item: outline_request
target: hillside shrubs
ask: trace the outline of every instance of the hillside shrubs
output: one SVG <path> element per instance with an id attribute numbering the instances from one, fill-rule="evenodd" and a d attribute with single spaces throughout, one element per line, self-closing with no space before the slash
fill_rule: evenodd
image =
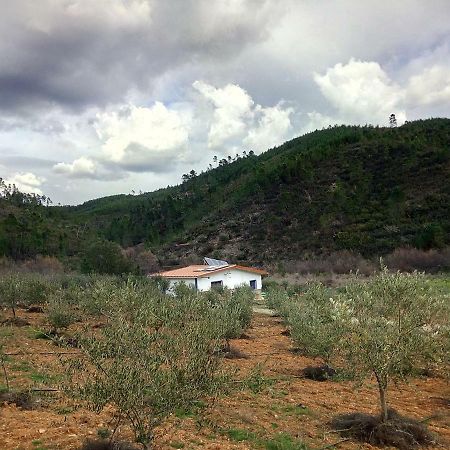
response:
<path id="1" fill-rule="evenodd" d="M 387 267 L 392 270 L 398 270 L 404 272 L 412 272 L 415 270 L 433 273 L 450 269 L 450 247 L 442 250 L 421 250 L 414 248 L 400 248 L 385 257 L 385 262 Z"/>
<path id="2" fill-rule="evenodd" d="M 113 242 L 102 240 L 96 240 L 85 248 L 82 256 L 81 269 L 83 273 L 90 273 L 107 274 L 120 275 L 126 273 L 134 273 L 136 270 L 131 261 L 123 254 L 119 245 Z"/>

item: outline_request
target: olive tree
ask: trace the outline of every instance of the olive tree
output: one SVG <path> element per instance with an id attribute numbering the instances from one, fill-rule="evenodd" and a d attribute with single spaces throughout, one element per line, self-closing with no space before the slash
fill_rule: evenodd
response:
<path id="1" fill-rule="evenodd" d="M 21 297 L 22 285 L 22 280 L 20 276 L 16 274 L 8 274 L 0 277 L 0 303 L 3 307 L 7 307 L 11 309 L 14 319 L 16 318 L 16 310 L 20 301 Z"/>
<path id="2" fill-rule="evenodd" d="M 338 302 L 331 297 L 332 293 L 330 289 L 319 283 L 310 286 L 304 294 L 294 297 L 288 304 L 284 304 L 283 310 L 286 312 L 286 320 L 290 328 L 292 338 L 295 344 L 302 350 L 305 355 L 316 358 L 317 357 L 322 358 L 325 364 L 329 365 L 338 348 L 347 328 L 347 317 L 348 311 L 342 302 Z"/>
<path id="3" fill-rule="evenodd" d="M 113 301 L 117 307 L 109 309 L 107 325 L 99 331 L 85 330 L 79 340 L 85 358 L 73 359 L 68 363 L 70 379 L 67 387 L 72 394 L 86 401 L 93 410 L 99 411 L 109 403 L 116 408 L 121 419 L 126 419 L 133 429 L 136 441 L 146 448 L 150 448 L 153 436 L 153 428 L 177 408 L 187 408 L 203 396 L 216 393 L 222 374 L 218 358 L 215 354 L 219 331 L 210 308 L 196 296 L 186 293 L 178 299 L 166 295 L 168 308 L 163 309 L 159 300 L 154 303 L 154 314 L 160 316 L 157 322 L 151 318 L 152 298 L 137 299 L 144 293 L 137 285 L 128 283 L 118 289 L 120 295 L 133 303 L 133 313 L 109 293 L 105 305 Z"/>
<path id="4" fill-rule="evenodd" d="M 449 350 L 449 316 L 445 312 L 445 299 L 434 294 L 426 277 L 417 273 L 408 274 L 398 273 L 390 273 L 385 269 L 365 283 L 357 280 L 348 285 L 343 293 L 339 295 L 337 301 L 345 307 L 347 319 L 345 325 L 346 331 L 339 343 L 340 353 L 354 373 L 363 379 L 370 375 L 374 376 L 378 384 L 381 416 L 383 423 L 388 419 L 387 393 L 390 380 L 406 378 L 411 372 L 411 367 L 430 362 L 444 363 L 443 359 Z"/>

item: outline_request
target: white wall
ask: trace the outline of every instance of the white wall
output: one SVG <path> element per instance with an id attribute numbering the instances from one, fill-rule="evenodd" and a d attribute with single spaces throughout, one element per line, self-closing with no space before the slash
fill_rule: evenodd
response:
<path id="1" fill-rule="evenodd" d="M 195 280 L 193 279 L 179 278 L 181 279 L 169 279 L 169 286 L 168 290 L 171 291 L 172 291 L 176 284 L 180 283 L 184 283 L 193 288 L 195 288 Z"/>
<path id="2" fill-rule="evenodd" d="M 222 281 L 223 287 L 231 289 L 238 287 L 242 285 L 250 286 L 250 280 L 256 280 L 256 289 L 261 291 L 262 287 L 261 275 L 254 273 L 234 269 L 230 269 L 211 274 L 207 277 L 197 278 L 197 288 L 201 291 L 208 291 L 211 287 L 211 282 L 218 281 Z M 185 283 L 195 289 L 195 279 L 178 278 L 180 279 L 169 279 L 169 291 L 178 283 Z"/>
<path id="3" fill-rule="evenodd" d="M 202 291 L 208 291 L 211 287 L 211 282 L 218 281 L 223 281 L 223 286 L 232 289 L 242 285 L 250 286 L 250 280 L 256 280 L 256 289 L 260 290 L 262 286 L 261 281 L 261 275 L 254 273 L 233 269 L 225 270 L 216 273 L 212 273 L 207 277 L 198 278 L 198 289 Z"/>

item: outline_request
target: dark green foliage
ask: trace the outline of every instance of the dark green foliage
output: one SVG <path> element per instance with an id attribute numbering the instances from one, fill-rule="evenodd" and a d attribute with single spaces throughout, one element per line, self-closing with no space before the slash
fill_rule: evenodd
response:
<path id="1" fill-rule="evenodd" d="M 118 275 L 135 271 L 131 263 L 122 253 L 119 245 L 113 242 L 101 240 L 98 240 L 89 245 L 82 256 L 81 268 L 82 272 L 87 273 L 111 274 Z"/>
<path id="2" fill-rule="evenodd" d="M 190 172 L 181 185 L 139 195 L 118 195 L 90 201 L 75 207 L 44 207 L 42 199 L 23 197 L 8 191 L 0 196 L 0 254 L 20 258 L 42 254 L 70 257 L 79 255 L 81 249 L 98 238 L 115 242 L 125 248 L 144 242 L 163 264 L 172 265 L 181 255 L 209 253 L 245 262 L 278 261 L 289 251 L 289 260 L 306 254 L 324 254 L 342 250 L 352 250 L 365 256 L 390 253 L 395 248 L 409 246 L 425 249 L 450 245 L 450 186 L 448 182 L 450 161 L 450 119 L 432 119 L 411 122 L 397 128 L 337 126 L 307 134 L 261 154 L 220 161 L 219 166 L 198 174 Z"/>

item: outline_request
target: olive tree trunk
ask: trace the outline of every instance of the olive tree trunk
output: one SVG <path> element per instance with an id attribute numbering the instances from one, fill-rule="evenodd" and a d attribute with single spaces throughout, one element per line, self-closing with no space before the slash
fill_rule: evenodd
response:
<path id="1" fill-rule="evenodd" d="M 377 380 L 379 391 L 380 409 L 382 422 L 387 422 L 388 420 L 388 411 L 386 398 L 387 392 L 388 380 L 386 375 L 383 375 L 375 374 Z"/>

